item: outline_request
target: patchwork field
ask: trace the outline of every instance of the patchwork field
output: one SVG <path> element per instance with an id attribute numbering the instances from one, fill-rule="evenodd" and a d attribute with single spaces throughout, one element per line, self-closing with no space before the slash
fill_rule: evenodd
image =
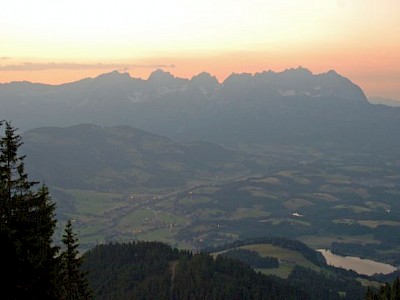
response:
<path id="1" fill-rule="evenodd" d="M 286 169 L 283 162 L 259 175 L 222 180 L 218 183 L 201 183 L 182 188 L 148 191 L 112 193 L 85 190 L 69 189 L 57 190 L 62 196 L 60 214 L 62 219 L 71 218 L 76 220 L 82 248 L 88 248 L 98 242 L 134 240 L 139 239 L 165 241 L 169 244 L 196 251 L 206 247 L 224 244 L 235 240 L 256 237 L 278 236 L 299 239 L 314 249 L 323 248 L 334 249 L 339 254 L 350 254 L 399 265 L 400 258 L 397 254 L 400 246 L 400 205 L 399 196 L 400 184 L 397 164 L 385 164 L 376 158 L 370 161 L 371 166 L 365 165 L 365 157 L 359 163 L 357 155 L 351 156 L 350 163 L 348 157 L 322 157 L 317 160 L 314 154 L 311 162 L 300 161 L 291 163 Z M 281 275 L 287 274 L 291 266 L 283 264 L 278 271 Z M 377 168 L 375 165 L 386 166 Z"/>

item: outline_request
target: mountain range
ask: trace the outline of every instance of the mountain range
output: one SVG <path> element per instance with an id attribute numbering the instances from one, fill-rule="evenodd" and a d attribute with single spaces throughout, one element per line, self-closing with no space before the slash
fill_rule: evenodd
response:
<path id="1" fill-rule="evenodd" d="M 371 104 L 361 89 L 349 80 L 333 71 L 316 75 L 303 67 L 277 72 L 269 71 L 253 74 L 233 74 L 221 83 L 209 73 L 202 73 L 189 79 L 179 78 L 161 70 L 155 70 L 147 80 L 132 78 L 129 74 L 116 71 L 96 77 L 61 85 L 48 85 L 25 82 L 14 82 L 0 85 L 0 118 L 10 120 L 22 131 L 45 126 L 68 126 L 85 123 L 109 126 L 127 125 L 180 141 L 206 141 L 234 147 L 246 144 L 278 145 L 316 147 L 320 149 L 338 149 L 390 155 L 396 155 L 400 142 L 396 137 L 400 122 L 400 108 Z"/>

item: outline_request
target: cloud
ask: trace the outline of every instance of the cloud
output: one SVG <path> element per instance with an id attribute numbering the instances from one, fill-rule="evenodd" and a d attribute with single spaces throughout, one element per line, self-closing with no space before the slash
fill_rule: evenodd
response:
<path id="1" fill-rule="evenodd" d="M 0 60 L 9 60 L 13 58 L 10 57 L 0 57 Z"/>
<path id="2" fill-rule="evenodd" d="M 12 64 L 0 66 L 0 71 L 41 71 L 58 69 L 61 70 L 86 70 L 109 69 L 116 69 L 120 71 L 126 71 L 130 69 L 141 68 L 149 68 L 153 69 L 158 68 L 173 68 L 176 66 L 172 64 L 107 64 L 100 63 L 92 64 L 66 63 L 56 63 L 52 62 L 46 63 L 38 63 L 27 62 L 19 64 Z M 0 59 L 9 59 L 5 57 Z"/>

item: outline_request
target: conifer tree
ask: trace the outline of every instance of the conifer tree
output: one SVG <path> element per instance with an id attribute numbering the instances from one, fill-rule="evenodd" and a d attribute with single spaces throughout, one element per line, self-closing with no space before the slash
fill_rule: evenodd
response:
<path id="1" fill-rule="evenodd" d="M 3 264 L 11 267 L 2 269 L 3 274 L 2 289 L 3 294 L 11 295 L 9 299 L 58 299 L 58 291 L 55 287 L 55 280 L 57 261 L 55 257 L 59 249 L 52 244 L 52 238 L 56 224 L 55 215 L 55 203 L 51 200 L 47 188 L 43 186 L 35 191 L 34 187 L 39 183 L 28 180 L 24 167 L 24 156 L 20 156 L 18 151 L 23 141 L 9 122 L 1 121 L 0 127 L 4 127 L 4 135 L 0 140 L 0 242 L 3 254 L 2 258 L 7 262 Z"/>
<path id="2" fill-rule="evenodd" d="M 88 282 L 86 278 L 86 274 L 81 269 L 82 259 L 79 255 L 78 246 L 79 248 L 78 240 L 72 229 L 72 221 L 69 219 L 65 227 L 65 232 L 63 236 L 63 243 L 66 248 L 61 254 L 62 268 L 62 280 L 63 286 L 65 290 L 65 299 L 69 300 L 86 299 L 91 299 L 92 297 L 91 293 L 88 286 Z"/>

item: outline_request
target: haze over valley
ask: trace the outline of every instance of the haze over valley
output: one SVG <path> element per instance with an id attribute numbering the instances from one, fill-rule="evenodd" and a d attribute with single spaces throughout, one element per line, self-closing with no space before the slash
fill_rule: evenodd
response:
<path id="1" fill-rule="evenodd" d="M 71 83 L 56 86 L 30 83 L 11 83 L 0 86 L 2 105 L 1 118 L 11 117 L 14 123 L 21 123 L 27 169 L 34 179 L 45 180 L 54 193 L 60 219 L 75 218 L 82 237 L 82 246 L 90 247 L 100 242 L 136 239 L 157 239 L 196 250 L 249 237 L 276 235 L 303 240 L 313 247 L 337 248 L 352 245 L 356 254 L 398 265 L 397 250 L 399 221 L 397 197 L 400 141 L 396 134 L 400 124 L 400 109 L 388 106 L 371 104 L 358 86 L 334 71 L 316 74 L 302 67 L 278 72 L 267 71 L 255 74 L 233 74 L 221 84 L 209 73 L 202 73 L 190 79 L 178 78 L 159 69 L 146 80 L 132 78 L 126 73 L 113 72 Z M 382 255 L 379 244 L 385 245 L 385 251 L 392 249 L 393 255 Z"/>

